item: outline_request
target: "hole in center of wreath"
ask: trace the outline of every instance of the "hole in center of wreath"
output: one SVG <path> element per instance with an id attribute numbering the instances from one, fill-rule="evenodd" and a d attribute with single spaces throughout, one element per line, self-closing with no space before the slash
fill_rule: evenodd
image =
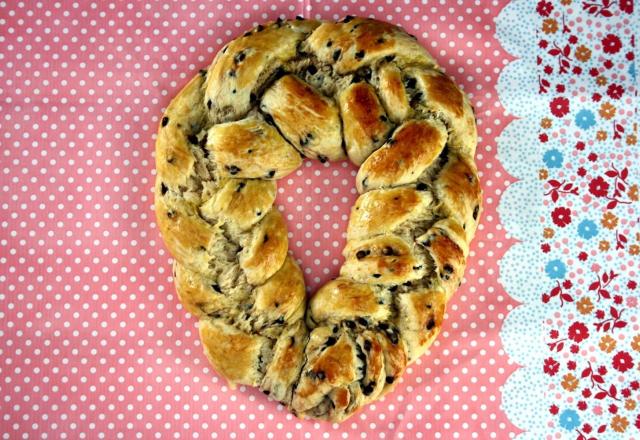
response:
<path id="1" fill-rule="evenodd" d="M 308 294 L 312 293 L 331 279 L 337 277 L 343 261 L 342 251 L 345 245 L 346 230 L 351 209 L 358 196 L 355 186 L 355 178 L 358 168 L 347 160 L 323 164 L 318 161 L 306 159 L 300 168 L 277 182 L 278 188 L 276 204 L 286 220 L 288 229 L 289 249 L 304 272 L 306 289 Z"/>

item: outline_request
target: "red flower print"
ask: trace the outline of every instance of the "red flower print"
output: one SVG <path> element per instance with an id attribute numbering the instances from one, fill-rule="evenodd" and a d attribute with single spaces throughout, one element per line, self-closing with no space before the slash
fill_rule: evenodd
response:
<path id="1" fill-rule="evenodd" d="M 537 5 L 536 11 L 542 16 L 547 17 L 550 15 L 554 8 L 551 2 L 548 2 L 544 0 L 540 0 Z"/>
<path id="2" fill-rule="evenodd" d="M 600 176 L 595 177 L 589 184 L 589 192 L 593 195 L 597 197 L 606 197 L 609 189 L 609 184 Z"/>
<path id="3" fill-rule="evenodd" d="M 539 47 L 543 49 L 547 48 L 548 46 L 548 41 L 547 41 L 543 39 L 539 41 Z"/>
<path id="4" fill-rule="evenodd" d="M 609 69 L 613 68 L 614 64 L 613 63 L 610 59 L 608 59 L 603 62 L 603 66 L 607 69 Z"/>
<path id="5" fill-rule="evenodd" d="M 640 387 L 640 382 L 636 380 L 630 383 L 631 388 L 635 391 L 637 391 Z"/>
<path id="6" fill-rule="evenodd" d="M 544 373 L 545 373 L 551 376 L 553 376 L 558 373 L 560 364 L 552 358 L 550 357 L 544 360 L 544 369 L 543 367 Z"/>
<path id="7" fill-rule="evenodd" d="M 596 317 L 601 320 L 602 318 L 603 320 L 605 316 L 605 312 L 602 310 L 597 310 L 596 313 Z"/>
<path id="8" fill-rule="evenodd" d="M 562 286 L 566 289 L 570 289 L 573 285 L 571 281 L 571 280 L 568 279 L 563 281 Z"/>
<path id="9" fill-rule="evenodd" d="M 619 351 L 613 358 L 613 367 L 617 370 L 621 372 L 626 372 L 634 367 L 634 363 L 632 358 L 627 352 L 623 351 Z"/>
<path id="10" fill-rule="evenodd" d="M 578 75 L 580 75 L 582 72 L 582 68 L 579 66 L 574 66 L 572 70 L 573 74 Z"/>
<path id="11" fill-rule="evenodd" d="M 596 153 L 590 153 L 587 158 L 588 158 L 589 161 L 594 162 L 596 161 L 598 157 Z"/>
<path id="12" fill-rule="evenodd" d="M 583 397 L 588 398 L 593 394 L 589 388 L 584 388 L 582 392 Z"/>
<path id="13" fill-rule="evenodd" d="M 575 35 L 571 35 L 568 40 L 569 42 L 569 43 L 573 44 L 577 43 L 578 39 Z"/>
<path id="14" fill-rule="evenodd" d="M 583 167 L 579 167 L 577 171 L 577 175 L 581 177 L 584 177 L 586 174 L 586 169 Z"/>
<path id="15" fill-rule="evenodd" d="M 585 146 L 585 143 L 582 141 L 578 141 L 576 144 L 575 148 L 580 151 L 584 150 Z"/>
<path id="16" fill-rule="evenodd" d="M 587 423 L 585 423 L 582 428 L 582 430 L 586 433 L 590 433 L 592 430 L 592 426 Z"/>
<path id="17" fill-rule="evenodd" d="M 547 74 L 549 75 L 553 73 L 553 68 L 551 66 L 547 65 L 546 65 L 543 70 L 545 74 Z"/>
<path id="18" fill-rule="evenodd" d="M 599 72 L 597 68 L 591 68 L 589 71 L 590 76 L 595 77 L 597 77 L 599 74 Z"/>
<path id="19" fill-rule="evenodd" d="M 549 253 L 551 249 L 549 244 L 547 243 L 545 243 L 541 245 L 541 249 L 543 253 Z"/>
<path id="20" fill-rule="evenodd" d="M 632 280 L 631 280 L 627 283 L 627 287 L 631 290 L 635 290 L 637 286 L 637 285 L 636 281 Z"/>
<path id="21" fill-rule="evenodd" d="M 619 305 L 622 304 L 623 300 L 623 297 L 621 295 L 618 295 L 614 296 L 614 303 Z"/>
<path id="22" fill-rule="evenodd" d="M 628 14 L 632 14 L 633 12 L 633 0 L 619 0 L 619 4 L 620 10 Z"/>
<path id="23" fill-rule="evenodd" d="M 609 412 L 613 414 L 616 414 L 618 410 L 618 407 L 614 404 L 610 404 L 608 408 Z"/>
<path id="24" fill-rule="evenodd" d="M 603 376 L 607 374 L 608 370 L 607 369 L 603 364 L 602 366 L 598 367 L 597 371 L 599 375 Z"/>
<path id="25" fill-rule="evenodd" d="M 631 61 L 635 59 L 635 57 L 634 52 L 630 51 L 631 52 L 627 52 L 627 55 L 626 53 L 625 58 L 629 61 Z"/>
<path id="26" fill-rule="evenodd" d="M 576 344 L 572 344 L 570 348 L 571 353 L 576 354 L 579 352 L 579 346 Z"/>
<path id="27" fill-rule="evenodd" d="M 564 93 L 565 89 L 565 86 L 562 84 L 558 84 L 557 83 L 556 88 L 557 93 Z"/>
<path id="28" fill-rule="evenodd" d="M 577 365 L 575 361 L 568 361 L 567 364 L 567 368 L 570 370 L 575 370 Z"/>
<path id="29" fill-rule="evenodd" d="M 578 254 L 578 259 L 581 261 L 586 261 L 588 259 L 588 255 L 587 253 L 583 251 Z"/>
<path id="30" fill-rule="evenodd" d="M 603 51 L 608 54 L 614 54 L 620 51 L 622 44 L 620 40 L 616 35 L 612 34 L 608 34 L 602 39 Z"/>
<path id="31" fill-rule="evenodd" d="M 555 329 L 550 331 L 550 337 L 553 339 L 557 339 L 559 337 L 559 333 L 557 329 L 556 331 Z"/>
<path id="32" fill-rule="evenodd" d="M 607 95 L 613 99 L 620 99 L 623 95 L 624 91 L 623 87 L 617 84 L 612 84 L 608 85 L 607 91 Z"/>
<path id="33" fill-rule="evenodd" d="M 555 97 L 550 103 L 550 110 L 553 115 L 557 117 L 562 117 L 568 114 L 570 110 L 569 107 L 569 99 L 562 97 Z"/>
<path id="34" fill-rule="evenodd" d="M 549 409 L 550 413 L 553 415 L 557 415 L 559 411 L 559 410 L 558 406 L 554 405 L 551 405 Z"/>
<path id="35" fill-rule="evenodd" d="M 563 207 L 557 207 L 551 214 L 552 219 L 554 224 L 560 227 L 565 227 L 571 223 L 571 213 L 570 209 Z"/>
<path id="36" fill-rule="evenodd" d="M 587 403 L 584 401 L 579 401 L 577 405 L 578 409 L 582 411 L 586 410 L 587 408 Z"/>
<path id="37" fill-rule="evenodd" d="M 621 394 L 624 396 L 622 397 L 628 398 L 631 394 L 631 390 L 628 388 L 624 388 L 621 392 Z"/>
<path id="38" fill-rule="evenodd" d="M 598 93 L 594 93 L 592 96 L 592 100 L 595 102 L 599 102 L 602 98 L 601 94 Z"/>
<path id="39" fill-rule="evenodd" d="M 589 337 L 589 332 L 588 327 L 584 324 L 580 322 L 575 322 L 568 328 L 568 335 L 570 339 L 578 343 L 581 342 Z"/>
<path id="40" fill-rule="evenodd" d="M 546 143 L 548 140 L 548 135 L 546 133 L 542 133 L 539 135 L 539 139 L 541 143 Z"/>

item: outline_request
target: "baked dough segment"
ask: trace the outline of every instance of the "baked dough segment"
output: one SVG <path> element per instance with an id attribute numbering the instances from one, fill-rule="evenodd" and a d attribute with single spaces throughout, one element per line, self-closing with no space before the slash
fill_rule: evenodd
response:
<path id="1" fill-rule="evenodd" d="M 347 17 L 344 21 L 336 23 L 330 22 L 323 23 L 315 29 L 302 45 L 310 51 L 322 62 L 333 65 L 335 72 L 342 75 L 353 72 L 362 67 L 370 65 L 386 57 L 394 59 L 401 65 L 412 64 L 422 65 L 426 67 L 436 67 L 437 63 L 425 49 L 412 37 L 400 28 L 391 24 L 367 18 L 355 18 Z"/>
<path id="2" fill-rule="evenodd" d="M 287 175 L 299 167 L 302 161 L 299 155 L 293 147 L 282 138 L 274 127 L 254 115 L 242 120 L 214 125 L 208 130 L 206 147 L 212 154 L 221 175 L 226 177 L 245 178 L 279 179 Z"/>
<path id="3" fill-rule="evenodd" d="M 372 190 L 360 195 L 352 208 L 347 229 L 347 240 L 354 240 L 366 238 L 394 231 L 404 223 L 409 221 L 413 221 L 427 217 L 432 207 L 433 197 L 426 188 L 417 190 L 413 185 L 393 188 Z"/>
<path id="4" fill-rule="evenodd" d="M 297 383 L 304 360 L 304 351 L 308 341 L 308 331 L 302 320 L 297 322 L 285 328 L 273 348 L 273 357 L 267 369 L 263 379 L 260 385 L 260 389 L 265 393 L 285 405 L 290 405 L 293 394 L 293 390 Z"/>
<path id="5" fill-rule="evenodd" d="M 286 225 L 282 216 L 277 209 L 271 209 L 267 215 L 256 225 L 248 235 L 241 240 L 242 250 L 239 255 L 240 267 L 244 270 L 248 283 L 259 286 L 280 269 L 287 255 L 288 247 L 288 241 Z"/>
<path id="6" fill-rule="evenodd" d="M 427 267 L 424 261 L 415 251 L 416 246 L 395 235 L 385 234 L 362 240 L 353 240 L 348 242 L 343 252 L 345 261 L 340 270 L 340 275 L 361 283 L 373 283 L 383 285 L 393 285 L 419 279 L 426 275 Z"/>
<path id="7" fill-rule="evenodd" d="M 467 97 L 448 75 L 440 71 L 429 69 L 425 70 L 416 68 L 407 70 L 406 74 L 411 75 L 417 80 L 417 86 L 422 94 L 422 103 L 429 111 L 434 113 L 446 121 L 450 130 L 449 143 L 450 148 L 463 151 L 466 156 L 473 158 L 477 144 L 477 132 L 474 112 Z"/>
<path id="8" fill-rule="evenodd" d="M 369 284 L 359 283 L 340 277 L 325 284 L 314 294 L 309 303 L 309 309 L 310 327 L 314 327 L 318 324 L 324 325 L 333 324 L 338 324 L 344 321 L 350 321 L 368 324 L 389 319 L 391 315 L 391 296 L 388 290 Z"/>
<path id="9" fill-rule="evenodd" d="M 230 387 L 234 388 L 236 384 L 255 386 L 259 385 L 264 375 L 264 367 L 271 356 L 272 341 L 266 337 L 249 334 L 237 329 L 233 326 L 226 323 L 221 319 L 202 318 L 199 323 L 199 334 L 206 356 L 214 367 L 228 382 Z"/>
<path id="10" fill-rule="evenodd" d="M 222 183 L 218 192 L 200 207 L 200 214 L 206 219 L 212 221 L 221 220 L 230 225 L 235 231 L 240 232 L 246 231 L 263 218 L 273 205 L 276 195 L 276 183 L 272 180 L 242 179 L 229 179 Z"/>
<path id="11" fill-rule="evenodd" d="M 286 75 L 274 82 L 265 92 L 262 98 L 260 109 L 271 117 L 285 138 L 299 151 L 307 157 L 324 161 L 335 161 L 345 158 L 342 146 L 341 123 L 338 108 L 332 100 L 324 96 L 310 85 L 293 75 Z"/>
<path id="12" fill-rule="evenodd" d="M 402 81 L 402 74 L 399 68 L 394 64 L 388 63 L 383 65 L 377 70 L 378 93 L 390 119 L 395 123 L 400 123 L 408 118 L 412 110 L 405 87 Z"/>
<path id="13" fill-rule="evenodd" d="M 440 201 L 443 212 L 463 226 L 466 242 L 470 243 L 475 233 L 479 220 L 482 208 L 482 193 L 476 168 L 470 160 L 458 155 L 450 155 L 448 161 L 434 180 L 435 193 Z"/>
<path id="14" fill-rule="evenodd" d="M 340 93 L 338 98 L 342 119 L 344 136 L 347 154 L 352 163 L 359 166 L 370 154 L 384 143 L 392 126 L 372 86 L 364 82 L 357 82 L 348 86 Z"/>
<path id="15" fill-rule="evenodd" d="M 446 308 L 447 295 L 441 287 L 422 289 L 401 294 L 395 295 L 396 305 L 399 312 L 396 321 L 399 330 L 406 348 L 409 363 L 413 362 L 425 352 L 435 339 L 441 328 Z"/>
<path id="16" fill-rule="evenodd" d="M 439 120 L 432 120 L 411 120 L 401 125 L 393 134 L 392 138 L 383 146 L 372 154 L 361 166 L 356 177 L 356 186 L 359 193 L 378 188 L 396 186 L 416 182 L 425 169 L 434 163 L 444 148 L 447 140 L 447 129 Z"/>
<path id="17" fill-rule="evenodd" d="M 218 53 L 208 69 L 206 81 L 206 95 L 203 101 L 204 108 L 208 108 L 211 118 L 215 122 L 231 121 L 243 117 L 251 108 L 262 86 L 279 67 L 289 60 L 296 56 L 298 44 L 314 29 L 318 26 L 319 22 L 313 20 L 291 21 L 279 20 L 270 24 L 259 26 L 232 41 Z"/>

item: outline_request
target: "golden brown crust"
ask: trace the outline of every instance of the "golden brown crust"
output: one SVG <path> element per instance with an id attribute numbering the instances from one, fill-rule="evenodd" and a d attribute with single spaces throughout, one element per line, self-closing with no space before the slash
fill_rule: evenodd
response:
<path id="1" fill-rule="evenodd" d="M 340 128 L 339 112 L 334 102 L 294 75 L 286 75 L 275 82 L 265 93 L 262 99 L 260 109 L 271 116 L 279 129 L 288 141 L 307 157 L 333 161 L 344 158 Z"/>
<path id="2" fill-rule="evenodd" d="M 347 153 L 351 161 L 356 165 L 361 165 L 368 156 L 385 141 L 391 128 L 391 124 L 372 86 L 363 82 L 359 82 L 350 85 L 340 93 L 339 98 L 340 109 L 343 123 L 343 131 Z"/>
<path id="3" fill-rule="evenodd" d="M 276 272 L 280 269 L 287 255 L 288 246 L 288 242 L 286 225 L 282 216 L 277 209 L 272 209 L 257 225 L 252 231 L 251 235 L 241 242 L 243 249 L 239 255 L 240 265 L 246 274 L 247 280 L 250 284 L 259 285 L 263 283 Z"/>
<path id="4" fill-rule="evenodd" d="M 200 320 L 199 329 L 200 337 L 206 356 L 218 372 L 229 381 L 229 385 L 240 384 L 255 386 L 259 384 L 263 376 L 261 369 L 261 356 L 266 351 L 270 351 L 271 341 L 264 337 L 245 333 L 219 319 L 204 318 Z"/>
<path id="5" fill-rule="evenodd" d="M 257 117 L 250 117 L 242 120 L 215 125 L 208 130 L 206 148 L 211 152 L 216 163 L 220 174 L 227 177 L 244 178 L 279 179 L 289 174 L 301 165 L 302 161 L 295 149 L 281 137 L 275 128 Z"/>
<path id="6" fill-rule="evenodd" d="M 405 282 L 422 278 L 426 273 L 426 264 L 413 251 L 413 245 L 408 243 L 398 236 L 390 235 L 380 235 L 369 239 L 348 241 L 344 250 L 345 262 L 341 268 L 340 274 L 357 282 L 387 285 L 400 284 Z"/>
<path id="7" fill-rule="evenodd" d="M 357 190 L 361 193 L 371 189 L 394 186 L 416 182 L 422 172 L 435 161 L 444 148 L 447 138 L 447 132 L 445 126 L 437 120 L 412 120 L 400 126 L 394 133 L 390 141 L 371 155 L 362 165 L 357 173 L 356 182 Z"/>
<path id="8" fill-rule="evenodd" d="M 481 208 L 482 195 L 473 158 L 477 136 L 472 108 L 464 94 L 415 40 L 398 27 L 373 20 L 347 17 L 343 22 L 281 21 L 258 27 L 226 45 L 207 71 L 198 75 L 173 99 L 160 123 L 156 148 L 156 209 L 158 225 L 175 262 L 175 286 L 184 308 L 200 318 L 200 334 L 205 352 L 215 369 L 230 382 L 257 386 L 300 416 L 340 422 L 394 387 L 405 368 L 430 346 L 442 326 L 446 303 L 460 283 Z M 301 165 L 300 153 L 322 161 L 343 159 L 346 152 L 353 163 L 361 165 L 355 184 L 361 194 L 351 213 L 340 277 L 324 285 L 310 301 L 305 323 L 306 297 L 302 272 L 288 252 L 286 222 L 274 205 L 276 181 Z"/>
<path id="9" fill-rule="evenodd" d="M 200 213 L 206 219 L 213 221 L 222 219 L 240 231 L 246 231 L 263 218 L 271 208 L 276 196 L 276 181 L 249 179 L 229 179 L 222 184 L 219 191 L 200 207 Z"/>
<path id="10" fill-rule="evenodd" d="M 430 193 L 423 190 L 419 191 L 410 186 L 375 190 L 361 194 L 352 208 L 347 230 L 347 240 L 360 239 L 391 232 L 397 228 L 403 223 L 425 215 L 433 199 Z"/>

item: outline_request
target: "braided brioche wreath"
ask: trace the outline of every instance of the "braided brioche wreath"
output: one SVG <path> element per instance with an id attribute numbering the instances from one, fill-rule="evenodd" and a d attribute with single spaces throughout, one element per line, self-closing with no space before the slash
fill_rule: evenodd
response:
<path id="1" fill-rule="evenodd" d="M 259 25 L 222 48 L 206 71 L 199 72 L 170 103 L 160 125 L 156 146 L 155 208 L 161 233 L 175 261 L 174 271 L 177 293 L 186 310 L 199 318 L 199 331 L 205 354 L 217 372 L 233 384 L 256 386 L 299 416 L 340 422 L 390 390 L 408 365 L 424 353 L 440 331 L 447 302 L 461 282 L 470 243 L 479 221 L 481 194 L 474 157 L 477 140 L 474 112 L 467 98 L 415 39 L 396 26 L 370 19 L 348 17 L 337 23 L 299 19 Z M 286 222 L 274 204 L 277 180 L 299 168 L 303 157 L 336 162 L 346 157 L 359 167 L 355 184 L 360 195 L 351 211 L 340 276 L 324 285 L 307 303 L 303 275 L 295 260 L 289 255 Z"/>

